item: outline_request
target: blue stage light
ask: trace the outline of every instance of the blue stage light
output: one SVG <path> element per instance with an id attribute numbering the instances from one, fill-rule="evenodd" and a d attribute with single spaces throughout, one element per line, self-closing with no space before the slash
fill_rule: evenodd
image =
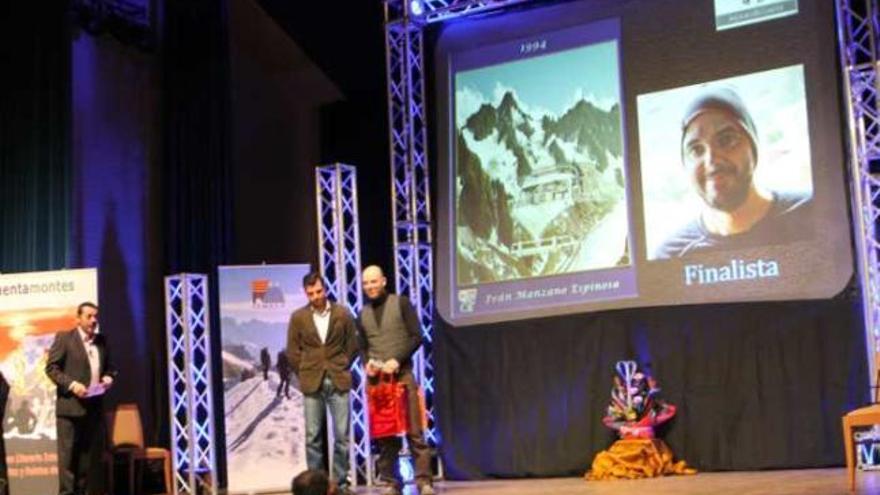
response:
<path id="1" fill-rule="evenodd" d="M 410 13 L 415 16 L 420 16 L 424 13 L 424 9 L 421 0 L 411 0 L 410 5 Z"/>
<path id="2" fill-rule="evenodd" d="M 401 473 L 401 477 L 404 483 L 408 483 L 413 481 L 415 479 L 415 475 L 413 463 L 411 456 L 408 455 L 404 456 L 400 456 L 398 460 L 399 468 L 399 472 Z"/>

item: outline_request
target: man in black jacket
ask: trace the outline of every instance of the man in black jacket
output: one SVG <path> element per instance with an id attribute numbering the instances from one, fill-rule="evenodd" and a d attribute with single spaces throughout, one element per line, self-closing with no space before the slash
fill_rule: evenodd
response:
<path id="1" fill-rule="evenodd" d="M 3 435 L 3 428 L 0 428 L 0 495 L 6 495 L 8 482 L 6 464 L 6 456 Z M 9 393 L 9 386 L 1 371 L 0 373 L 0 418 L 2 418 L 5 412 L 5 408 Z"/>
<path id="2" fill-rule="evenodd" d="M 408 428 L 406 437 L 414 462 L 416 483 L 419 495 L 431 495 L 435 493 L 432 482 L 431 454 L 423 435 L 418 389 L 413 373 L 412 356 L 422 344 L 422 335 L 416 311 L 406 297 L 387 293 L 386 288 L 386 278 L 379 266 L 371 265 L 364 270 L 362 276 L 362 287 L 367 298 L 361 312 L 359 329 L 363 346 L 365 368 L 370 384 L 376 383 L 380 374 L 394 375 L 407 389 Z M 377 466 L 379 477 L 390 484 L 387 495 L 401 495 L 403 486 L 397 460 L 402 445 L 400 437 L 394 437 L 374 439 L 380 450 Z"/>
<path id="3" fill-rule="evenodd" d="M 97 332 L 98 318 L 98 308 L 94 303 L 84 302 L 78 306 L 76 320 L 77 328 L 57 333 L 50 349 L 45 370 L 47 375 L 57 386 L 56 417 L 59 481 L 59 495 L 85 495 L 88 484 L 88 472 L 92 462 L 97 463 L 100 449 L 103 392 L 113 384 L 115 372 L 110 360 L 105 337 Z"/>

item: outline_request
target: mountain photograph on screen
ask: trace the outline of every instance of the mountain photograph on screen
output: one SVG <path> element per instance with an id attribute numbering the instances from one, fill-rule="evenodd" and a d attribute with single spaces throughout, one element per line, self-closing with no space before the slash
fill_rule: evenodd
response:
<path id="1" fill-rule="evenodd" d="M 630 265 L 627 204 L 624 169 L 617 42 L 613 40 L 456 73 L 454 81 L 455 107 L 454 153 L 455 181 L 456 278 L 459 286 L 551 276 Z"/>

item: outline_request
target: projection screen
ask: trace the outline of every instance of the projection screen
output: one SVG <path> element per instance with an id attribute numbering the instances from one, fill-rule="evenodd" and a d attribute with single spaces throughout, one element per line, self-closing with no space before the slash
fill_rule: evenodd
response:
<path id="1" fill-rule="evenodd" d="M 436 299 L 439 315 L 455 326 L 549 315 L 630 307 L 724 302 L 829 298 L 842 290 L 853 275 L 849 210 L 844 179 L 845 161 L 833 7 L 830 2 L 784 2 L 784 7 L 736 13 L 721 1 L 630 0 L 573 2 L 446 25 L 439 29 L 434 54 L 436 121 L 437 204 Z"/>

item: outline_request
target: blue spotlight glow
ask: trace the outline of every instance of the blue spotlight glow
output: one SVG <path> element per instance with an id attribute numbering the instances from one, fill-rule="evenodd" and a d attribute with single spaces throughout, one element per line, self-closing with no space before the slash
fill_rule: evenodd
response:
<path id="1" fill-rule="evenodd" d="M 421 0 L 410 0 L 410 13 L 415 16 L 420 16 L 424 13 L 424 9 Z"/>
<path id="2" fill-rule="evenodd" d="M 405 456 L 400 456 L 398 460 L 399 468 L 403 482 L 406 483 L 412 482 L 414 479 L 414 468 L 412 464 L 412 458 L 407 455 Z"/>

